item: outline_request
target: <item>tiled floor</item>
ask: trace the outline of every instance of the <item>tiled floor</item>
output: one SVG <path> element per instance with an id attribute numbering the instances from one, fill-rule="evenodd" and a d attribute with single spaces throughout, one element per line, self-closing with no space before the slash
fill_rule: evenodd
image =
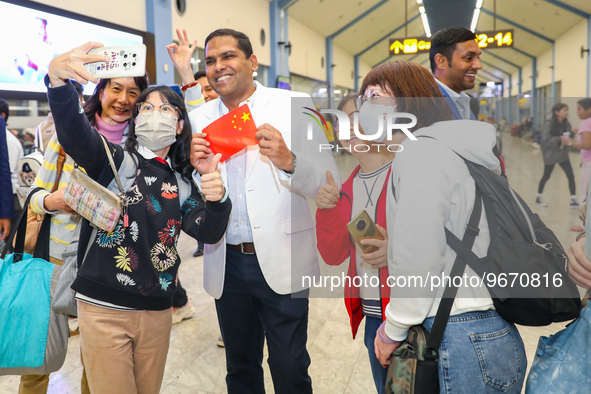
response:
<path id="1" fill-rule="evenodd" d="M 201 283 L 203 270 L 202 258 L 192 258 L 196 243 L 186 236 L 181 239 L 179 250 L 183 260 L 180 276 L 196 310 L 193 318 L 173 327 L 169 354 L 161 393 L 168 394 L 225 393 L 225 366 L 224 351 L 215 345 L 219 335 L 214 302 L 205 292 Z M 363 343 L 363 324 L 356 340 L 352 340 L 347 313 L 340 298 L 312 298 L 310 302 L 309 337 L 308 346 L 312 361 L 310 372 L 315 392 L 321 394 L 345 393 L 350 394 L 375 393 L 366 349 Z M 545 208 L 538 208 L 534 203 L 538 181 L 542 174 L 543 167 L 540 149 L 533 149 L 529 143 L 504 135 L 504 151 L 509 179 L 513 187 L 557 234 L 565 247 L 574 241 L 575 233 L 569 232 L 569 226 L 577 223 L 577 213 L 568 207 L 568 187 L 566 178 L 561 170 L 557 168 L 546 186 L 545 198 L 549 206 Z M 79 393 L 81 369 L 79 358 L 79 336 L 70 339 L 67 359 L 61 370 L 51 375 L 49 393 Z M 559 331 L 563 325 L 556 324 L 551 326 L 538 328 L 520 327 L 530 364 L 539 336 Z M 17 394 L 19 376 L 0 377 L 0 394 Z M 337 159 L 345 174 L 349 173 L 355 161 L 347 155 Z M 579 154 L 570 154 L 578 185 Z M 267 393 L 273 393 L 269 371 L 265 362 L 265 374 Z"/>

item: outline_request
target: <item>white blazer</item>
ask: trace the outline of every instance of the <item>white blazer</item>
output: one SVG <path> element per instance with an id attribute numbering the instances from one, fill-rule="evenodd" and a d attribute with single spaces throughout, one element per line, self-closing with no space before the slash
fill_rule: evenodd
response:
<path id="1" fill-rule="evenodd" d="M 313 140 L 307 140 L 307 123 L 310 118 L 304 114 L 304 107 L 315 108 L 311 98 L 306 94 L 265 87 L 257 83 L 257 89 L 251 110 L 256 126 L 268 123 L 281 132 L 288 147 L 297 156 L 297 167 L 292 177 L 276 168 L 268 158 L 260 154 L 258 145 L 250 146 L 237 154 L 246 154 L 245 193 L 248 214 L 259 265 L 268 285 L 278 294 L 290 294 L 304 289 L 302 276 L 320 275 L 315 243 L 314 224 L 306 198 L 315 199 L 320 188 L 326 181 L 325 171 L 330 170 L 335 177 L 336 182 L 340 185 L 337 167 L 330 151 L 318 149 L 320 144 L 328 144 L 325 135 L 315 124 Z M 216 245 L 204 245 L 204 287 L 209 294 L 218 300 L 222 296 L 225 271 L 226 241 L 225 236 Z M 191 112 L 189 118 L 194 132 L 199 132 L 221 115 L 220 98 L 209 102 Z M 228 185 L 225 163 L 220 163 L 219 168 L 224 184 Z M 297 118 L 297 130 L 292 130 L 291 121 L 292 115 Z M 200 183 L 200 176 L 195 172 L 195 182 Z M 292 107 L 292 98 L 297 98 Z"/>

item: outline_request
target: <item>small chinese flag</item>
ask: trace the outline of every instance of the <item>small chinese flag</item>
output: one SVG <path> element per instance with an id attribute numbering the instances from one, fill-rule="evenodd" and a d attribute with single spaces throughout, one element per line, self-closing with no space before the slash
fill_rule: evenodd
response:
<path id="1" fill-rule="evenodd" d="M 225 161 L 238 152 L 248 146 L 257 144 L 255 137 L 257 128 L 254 122 L 248 105 L 244 104 L 215 121 L 202 130 L 207 134 L 206 140 L 210 142 L 209 147 L 214 154 L 222 153 L 221 163 Z"/>

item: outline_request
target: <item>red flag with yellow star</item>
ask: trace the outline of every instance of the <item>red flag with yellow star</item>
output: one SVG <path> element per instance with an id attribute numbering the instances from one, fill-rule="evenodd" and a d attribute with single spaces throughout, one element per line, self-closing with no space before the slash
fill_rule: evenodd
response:
<path id="1" fill-rule="evenodd" d="M 206 140 L 210 142 L 209 147 L 214 154 L 221 153 L 222 157 L 220 161 L 223 162 L 249 145 L 255 145 L 258 143 L 255 138 L 257 128 L 254 122 L 248 105 L 244 104 L 213 122 L 201 131 L 207 134 Z"/>

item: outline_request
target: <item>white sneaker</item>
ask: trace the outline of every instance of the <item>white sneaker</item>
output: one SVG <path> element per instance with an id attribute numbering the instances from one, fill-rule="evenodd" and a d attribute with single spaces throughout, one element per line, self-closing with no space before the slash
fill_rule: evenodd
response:
<path id="1" fill-rule="evenodd" d="M 579 209 L 580 207 L 580 206 L 576 198 L 571 197 L 569 207 L 572 209 Z"/>
<path id="2" fill-rule="evenodd" d="M 70 336 L 74 336 L 79 334 L 79 326 L 78 319 L 76 318 L 70 317 L 68 321 Z"/>
<path id="3" fill-rule="evenodd" d="M 173 308 L 173 310 L 172 325 L 177 324 L 186 319 L 190 319 L 193 315 L 195 311 L 194 307 L 188 302 L 185 306 L 178 308 Z"/>
<path id="4" fill-rule="evenodd" d="M 536 204 L 541 207 L 547 207 L 547 205 L 543 200 L 541 196 L 538 196 L 536 199 Z"/>

